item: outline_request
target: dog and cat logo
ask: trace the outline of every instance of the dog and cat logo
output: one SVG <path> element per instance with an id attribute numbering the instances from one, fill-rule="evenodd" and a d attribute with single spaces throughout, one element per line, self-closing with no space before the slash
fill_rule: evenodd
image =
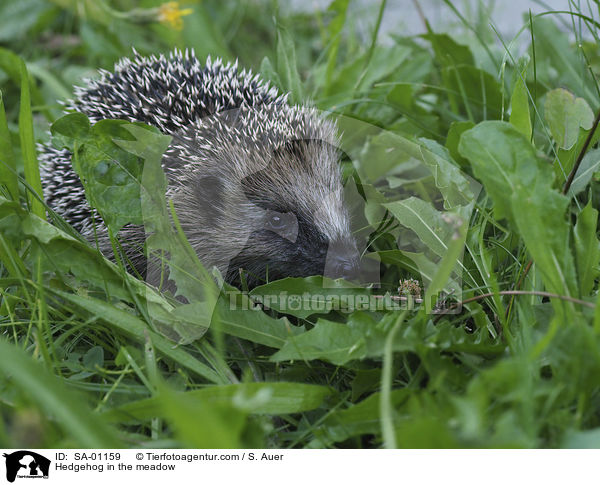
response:
<path id="1" fill-rule="evenodd" d="M 14 482 L 16 478 L 48 478 L 50 465 L 51 461 L 45 457 L 35 452 L 25 450 L 21 450 L 8 454 L 4 453 L 6 468 L 6 478 L 10 483 Z"/>

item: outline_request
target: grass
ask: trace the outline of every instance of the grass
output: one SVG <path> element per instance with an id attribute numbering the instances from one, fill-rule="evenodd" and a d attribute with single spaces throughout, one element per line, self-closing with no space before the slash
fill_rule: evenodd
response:
<path id="1" fill-rule="evenodd" d="M 504 39 L 481 20 L 471 20 L 456 2 L 439 2 L 457 26 L 450 36 L 430 29 L 418 38 L 393 34 L 385 43 L 379 33 L 385 1 L 368 8 L 373 28 L 366 37 L 355 31 L 351 3 L 341 0 L 314 14 L 295 13 L 274 2 L 195 2 L 189 15 L 159 18 L 159 0 L 7 0 L 0 9 L 0 205 L 0 448 L 80 447 L 525 447 L 599 447 L 600 417 L 600 336 L 598 202 L 600 197 L 599 100 L 598 20 L 569 2 L 567 11 L 525 16 L 517 39 Z M 131 45 L 144 55 L 193 46 L 198 57 L 220 56 L 258 72 L 297 102 L 309 101 L 338 120 L 341 133 L 342 166 L 357 237 L 367 260 L 377 261 L 380 286 L 363 288 L 317 276 L 271 281 L 248 292 L 215 285 L 213 275 L 200 265 L 164 200 L 164 181 L 159 159 L 170 140 L 151 128 L 106 120 L 91 126 L 83 114 L 63 116 L 59 101 L 72 94 L 72 85 L 131 54 Z M 150 216 L 159 235 L 151 249 L 171 253 L 171 272 L 186 303 L 150 286 L 103 256 L 43 204 L 35 142 L 49 142 L 51 126 L 54 144 L 82 148 L 75 160 L 79 173 L 92 174 L 109 149 L 132 180 L 105 198 L 103 190 L 112 181 L 88 177 L 87 194 L 114 234 L 125 224 Z M 416 279 L 422 292 L 397 292 L 400 285 L 413 288 Z"/>

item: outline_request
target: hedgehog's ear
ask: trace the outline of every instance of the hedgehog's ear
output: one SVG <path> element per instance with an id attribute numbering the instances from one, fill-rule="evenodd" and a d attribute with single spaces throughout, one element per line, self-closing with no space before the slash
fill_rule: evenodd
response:
<path id="1" fill-rule="evenodd" d="M 202 211 L 207 223 L 214 224 L 218 222 L 219 216 L 222 212 L 224 208 L 224 182 L 215 176 L 204 176 L 195 180 L 193 186 L 194 195 L 201 206 Z"/>

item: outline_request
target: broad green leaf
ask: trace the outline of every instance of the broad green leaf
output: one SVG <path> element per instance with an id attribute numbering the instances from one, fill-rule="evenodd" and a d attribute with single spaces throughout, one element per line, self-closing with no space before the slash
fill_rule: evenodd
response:
<path id="1" fill-rule="evenodd" d="M 144 167 L 144 159 L 119 147 L 115 141 L 133 141 L 137 139 L 125 128 L 129 123 L 119 120 L 102 120 L 92 126 L 89 136 L 74 154 L 73 164 L 86 189 L 86 196 L 93 207 L 97 208 L 105 222 L 115 235 L 126 224 L 142 225 L 144 221 L 141 204 L 141 193 L 140 182 Z M 80 127 L 82 122 L 78 119 L 73 119 L 71 130 L 75 133 L 85 133 Z M 163 136 L 148 132 L 148 142 L 155 136 Z M 169 144 L 166 140 L 164 148 Z M 143 143 L 143 138 L 137 141 Z"/>
<path id="2" fill-rule="evenodd" d="M 271 62 L 268 57 L 264 57 L 261 62 L 260 69 L 261 76 L 272 85 L 275 86 L 278 90 L 283 91 L 283 87 L 279 75 L 273 66 Z"/>
<path id="3" fill-rule="evenodd" d="M 545 108 L 545 118 L 548 123 L 551 133 L 559 148 L 569 150 L 578 140 L 580 127 L 588 131 L 592 126 L 594 118 L 594 114 L 585 100 L 581 98 L 577 98 L 571 93 L 564 89 L 560 88 L 551 91 L 546 95 Z"/>
<path id="4" fill-rule="evenodd" d="M 416 154 L 416 144 L 411 144 L 412 152 L 404 148 L 401 144 L 401 138 L 396 134 L 389 132 L 384 132 L 371 138 L 362 148 L 359 158 L 361 174 L 361 179 L 365 182 L 374 182 L 386 175 L 393 175 L 402 177 L 408 179 L 412 179 L 423 175 L 417 172 L 418 164 L 410 158 Z"/>
<path id="5" fill-rule="evenodd" d="M 283 347 L 271 357 L 271 361 L 278 362 L 292 360 L 313 360 L 318 359 L 328 361 L 335 365 L 342 365 L 351 360 L 365 358 L 367 354 L 366 344 L 362 329 L 325 320 L 319 320 L 313 329 L 303 334 L 289 339 Z"/>
<path id="6" fill-rule="evenodd" d="M 276 362 L 300 360 L 324 360 L 336 365 L 344 365 L 354 360 L 362 360 L 366 358 L 377 358 L 383 355 L 385 342 L 390 325 L 397 319 L 398 311 L 391 311 L 378 321 L 372 312 L 357 311 L 350 315 L 346 324 L 320 319 L 312 329 L 300 335 L 290 337 L 283 348 L 272 356 L 271 360 Z M 405 322 L 393 341 L 392 348 L 395 352 L 411 351 L 431 361 L 430 355 L 434 349 L 443 349 L 447 351 L 466 352 L 473 352 L 485 354 L 497 354 L 503 351 L 503 345 L 492 341 L 486 327 L 470 335 L 465 333 L 463 329 L 452 326 L 435 327 L 431 322 L 420 321 L 419 323 Z"/>
<path id="7" fill-rule="evenodd" d="M 428 33 L 421 36 L 422 37 L 430 42 L 434 50 L 436 59 L 441 65 L 446 66 L 474 65 L 474 60 L 473 55 L 469 47 L 458 43 L 450 36 L 446 34 L 437 34 L 429 31 Z"/>
<path id="8" fill-rule="evenodd" d="M 128 153 L 137 156 L 143 164 L 143 168 L 136 181 L 139 186 L 139 192 L 144 230 L 151 235 L 147 242 L 148 253 L 163 255 L 165 251 L 170 256 L 167 262 L 169 269 L 169 278 L 176 283 L 176 295 L 184 295 L 188 301 L 196 303 L 203 302 L 208 309 L 214 307 L 217 291 L 214 281 L 202 265 L 196 253 L 191 247 L 183 234 L 177 234 L 173 228 L 168 214 L 165 196 L 167 188 L 167 181 L 161 165 L 162 155 L 170 143 L 170 137 L 148 131 L 146 127 L 131 124 L 123 127 L 135 138 L 131 140 L 123 140 L 115 139 L 113 142 Z M 198 314 L 208 317 L 203 326 L 208 326 L 210 312 Z M 127 200 L 134 196 L 133 192 L 126 194 Z M 193 333 L 190 338 L 194 338 Z"/>
<path id="9" fill-rule="evenodd" d="M 322 405 L 325 399 L 334 394 L 329 387 L 301 383 L 281 382 L 266 382 L 264 383 L 247 383 L 216 386 L 208 386 L 202 389 L 176 394 L 179 398 L 198 405 L 205 403 L 216 406 L 226 406 L 250 414 L 278 415 L 305 412 L 316 408 Z M 130 403 L 120 406 L 105 413 L 108 418 L 114 420 L 126 419 L 146 420 L 161 414 L 161 400 L 160 396 Z"/>
<path id="10" fill-rule="evenodd" d="M 554 171 L 558 180 L 565 183 L 585 145 L 590 132 L 579 127 L 579 134 L 576 141 L 569 150 L 557 147 L 555 151 L 556 159 L 553 165 Z M 584 157 L 577 170 L 577 174 L 570 187 L 569 194 L 579 193 L 586 187 L 594 173 L 598 168 L 599 163 L 597 149 L 590 147 L 595 147 L 600 139 L 600 130 L 595 130 L 588 144 Z"/>
<path id="11" fill-rule="evenodd" d="M 566 86 L 579 97 L 583 97 L 589 102 L 597 100 L 597 94 L 595 80 L 582 65 L 582 56 L 574 49 L 568 33 L 561 29 L 554 20 L 549 17 L 534 16 L 533 21 L 535 40 L 536 62 L 538 79 L 546 79 L 556 86 Z"/>
<path id="12" fill-rule="evenodd" d="M 514 79 L 513 90 L 511 100 L 511 106 L 510 123 L 517 128 L 517 130 L 524 134 L 527 138 L 531 138 L 532 133 L 531 114 L 530 116 L 528 91 L 527 86 L 525 81 L 527 72 L 527 64 L 521 69 L 520 69 Z"/>
<path id="13" fill-rule="evenodd" d="M 389 401 L 393 410 L 393 425 L 396 436 L 397 446 L 404 448 L 454 448 L 460 445 L 447 423 L 451 416 L 449 407 L 444 402 L 440 403 L 429 393 L 397 388 L 390 393 Z M 315 440 L 310 444 L 314 447 L 327 447 L 337 443 L 343 442 L 353 437 L 364 435 L 371 435 L 380 436 L 381 427 L 380 404 L 382 393 L 374 393 L 367 398 L 356 404 L 345 409 L 336 410 L 325 419 L 315 431 Z"/>
<path id="14" fill-rule="evenodd" d="M 304 278 L 286 278 L 265 284 L 255 288 L 250 292 L 250 296 L 256 301 L 260 302 L 262 306 L 274 309 L 281 313 L 292 315 L 302 319 L 314 314 L 325 314 L 335 309 L 343 311 L 353 311 L 353 298 L 359 295 L 370 296 L 370 291 L 356 286 L 343 280 L 332 280 L 318 275 Z"/>
<path id="15" fill-rule="evenodd" d="M 462 173 L 450 155 L 448 149 L 440 145 L 434 141 L 423 138 L 419 140 L 423 146 L 420 159 L 428 168 L 434 177 L 435 185 L 442 195 L 444 199 L 444 209 L 450 209 L 460 206 L 465 206 L 471 204 L 477 197 L 481 188 L 479 184 Z"/>
<path id="16" fill-rule="evenodd" d="M 535 418 L 532 414 L 534 408 L 531 404 L 532 394 L 532 373 L 536 367 L 532 366 L 521 356 L 504 359 L 492 367 L 481 370 L 469 383 L 466 396 L 457 396 L 451 401 L 457 410 L 456 417 L 462 431 L 475 443 L 491 442 L 498 446 L 535 447 L 536 439 L 533 423 Z M 490 414 L 489 407 L 492 401 L 499 407 L 494 414 Z M 497 426 L 500 421 L 504 426 Z"/>
<path id="17" fill-rule="evenodd" d="M 407 199 L 383 204 L 403 226 L 415 232 L 423 244 L 441 258 L 447 252 L 447 245 L 452 235 L 453 229 L 444 218 L 444 213 L 438 211 L 429 203 L 415 197 L 411 197 Z"/>
<path id="18" fill-rule="evenodd" d="M 65 115 L 54 122 L 51 127 L 51 132 L 53 136 L 61 135 L 68 139 L 75 139 L 79 141 L 84 141 L 90 133 L 91 125 L 87 116 L 82 113 L 77 112 Z M 68 146 L 72 149 L 72 142 Z"/>
<path id="19" fill-rule="evenodd" d="M 82 362 L 85 367 L 91 370 L 96 370 L 96 366 L 103 367 L 104 363 L 104 349 L 100 346 L 94 346 L 89 349 L 83 357 Z"/>
<path id="20" fill-rule="evenodd" d="M 261 307 L 256 305 L 245 295 L 236 290 L 226 292 L 219 297 L 211 324 L 221 331 L 230 335 L 273 348 L 281 348 L 289 337 L 303 333 L 303 327 L 293 325 L 285 318 L 274 319 L 263 312 Z"/>
<path id="21" fill-rule="evenodd" d="M 411 257 L 410 253 L 404 252 L 417 266 L 427 297 L 431 296 L 430 291 L 437 292 L 441 290 L 458 295 L 460 291 L 460 278 L 463 266 L 460 257 L 464 243 L 465 229 L 471 208 L 467 207 L 457 208 L 448 212 L 439 212 L 428 203 L 414 197 L 403 200 L 392 202 L 384 205 L 396 218 L 400 224 L 414 232 L 418 237 L 419 251 L 415 251 L 417 258 Z M 400 232 L 400 240 L 407 240 L 410 235 Z M 425 251 L 425 257 L 417 255 Z M 429 254 L 425 249 L 431 250 Z M 444 281 L 439 280 L 444 277 Z"/>
<path id="22" fill-rule="evenodd" d="M 450 66 L 441 70 L 448 96 L 454 111 L 466 115 L 469 121 L 476 122 L 491 119 L 498 119 L 502 118 L 503 103 L 501 87 L 496 78 L 487 72 L 472 66 L 465 65 L 461 66 Z"/>
<path id="23" fill-rule="evenodd" d="M 512 208 L 508 194 L 514 193 L 517 189 L 517 184 L 530 185 L 537 175 L 536 166 L 540 164 L 537 160 L 535 152 L 528 140 L 524 137 L 512 126 L 502 122 L 485 122 L 462 134 L 459 146 L 459 151 L 465 158 L 469 159 L 475 174 L 483 184 L 487 192 L 494 199 L 494 213 L 498 219 L 508 218 L 512 220 Z M 526 177 L 520 179 L 519 174 Z"/>
<path id="24" fill-rule="evenodd" d="M 354 378 L 352 381 L 352 390 L 351 399 L 354 403 L 365 394 L 373 392 L 379 389 L 381 377 L 381 369 L 377 367 L 375 368 L 361 370 L 357 370 Z"/>
<path id="25" fill-rule="evenodd" d="M 482 182 L 494 201 L 494 206 L 497 217 L 506 217 L 518 228 L 527 248 L 543 275 L 548 290 L 565 295 L 577 294 L 573 258 L 569 247 L 570 229 L 564 215 L 569 200 L 553 188 L 554 175 L 551 166 L 537 157 L 535 150 L 525 136 L 508 123 L 496 121 L 482 122 L 474 128 L 463 134 L 459 147 L 461 154 L 470 160 L 475 174 Z"/>
<path id="26" fill-rule="evenodd" d="M 43 248 L 43 253 L 48 267 L 58 272 L 63 272 L 75 276 L 75 282 L 70 283 L 74 289 L 79 290 L 87 284 L 96 289 L 107 293 L 107 297 L 121 299 L 142 306 L 142 310 L 147 313 L 156 328 L 172 340 L 182 343 L 191 341 L 204 334 L 209 325 L 202 318 L 207 315 L 209 323 L 212 312 L 212 305 L 209 312 L 195 313 L 195 318 L 188 316 L 191 312 L 189 305 L 196 309 L 197 303 L 174 306 L 166 301 L 164 297 L 143 282 L 126 273 L 121 272 L 115 265 L 107 260 L 96 250 L 64 233 L 59 229 L 30 214 L 22 218 L 22 236 L 34 238 Z"/>
<path id="27" fill-rule="evenodd" d="M 170 143 L 170 137 L 160 134 L 152 128 L 119 120 L 103 120 L 91 126 L 83 114 L 75 113 L 59 119 L 53 126 L 53 131 L 73 143 L 74 156 L 73 163 L 83 182 L 88 200 L 98 209 L 109 229 L 114 235 L 126 224 L 144 226 L 139 229 L 151 234 L 147 246 L 150 257 L 148 274 L 160 273 L 158 254 L 167 254 L 168 278 L 175 283 L 175 296 L 183 295 L 192 306 L 183 305 L 165 311 L 164 307 L 151 307 L 148 312 L 158 330 L 178 343 L 188 343 L 202 337 L 209 327 L 218 292 L 214 281 L 202 266 L 197 256 L 183 236 L 177 235 L 171 225 L 165 198 L 167 183 L 161 164 L 162 155 Z"/>
<path id="28" fill-rule="evenodd" d="M 359 168 L 362 180 L 376 182 L 381 176 L 387 176 L 389 182 L 392 187 L 405 184 L 420 184 L 426 177 L 433 177 L 433 184 L 429 184 L 430 197 L 437 200 L 441 194 L 444 200 L 444 207 L 448 209 L 469 204 L 476 196 L 479 189 L 478 184 L 466 177 L 457 166 L 446 149 L 432 140 L 421 138 L 416 142 L 392 132 L 383 132 L 370 140 L 364 147 L 359 157 L 361 165 Z"/>
<path id="29" fill-rule="evenodd" d="M 386 100 L 404 110 L 410 110 L 413 108 L 415 99 L 415 92 L 416 86 L 411 83 L 400 83 L 395 85 L 386 97 Z"/>
<path id="30" fill-rule="evenodd" d="M 512 194 L 511 201 L 514 208 L 515 220 L 528 250 L 541 271 L 546 285 L 549 290 L 563 295 L 573 295 L 577 293 L 573 256 L 570 249 L 569 232 L 569 226 L 565 218 L 566 198 L 551 188 L 548 180 L 538 179 L 535 184 L 528 188 L 520 187 L 519 193 Z"/>
<path id="31" fill-rule="evenodd" d="M 574 229 L 575 254 L 577 265 L 577 271 L 581 296 L 586 296 L 590 293 L 599 274 L 600 252 L 600 243 L 597 234 L 598 210 L 594 209 L 590 200 L 589 202 L 579 214 Z"/>
<path id="32" fill-rule="evenodd" d="M 447 136 L 445 145 L 453 159 L 460 164 L 461 168 L 468 165 L 468 161 L 459 153 L 458 147 L 462 133 L 474 127 L 474 123 L 470 121 L 457 121 L 451 123 Z"/>
<path id="33" fill-rule="evenodd" d="M 23 237 L 31 237 L 43 246 L 44 254 L 49 262 L 48 268 L 76 276 L 79 287 L 83 283 L 87 283 L 96 289 L 106 291 L 110 297 L 116 297 L 129 302 L 135 302 L 132 293 L 143 298 L 148 305 L 162 307 L 166 311 L 170 311 L 173 307 L 165 299 L 145 284 L 127 273 L 120 272 L 116 265 L 105 258 L 96 250 L 84 243 L 68 235 L 56 227 L 32 215 L 21 215 L 22 224 L 20 228 Z M 4 205 L 0 198 L 0 208 Z"/>

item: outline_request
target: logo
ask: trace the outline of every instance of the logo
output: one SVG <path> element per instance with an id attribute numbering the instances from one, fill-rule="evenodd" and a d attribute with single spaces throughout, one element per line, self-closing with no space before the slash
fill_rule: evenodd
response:
<path id="1" fill-rule="evenodd" d="M 9 482 L 14 482 L 16 477 L 23 478 L 48 478 L 50 465 L 51 461 L 45 457 L 37 453 L 25 450 L 21 450 L 8 454 L 4 453 L 6 468 L 6 477 Z"/>

